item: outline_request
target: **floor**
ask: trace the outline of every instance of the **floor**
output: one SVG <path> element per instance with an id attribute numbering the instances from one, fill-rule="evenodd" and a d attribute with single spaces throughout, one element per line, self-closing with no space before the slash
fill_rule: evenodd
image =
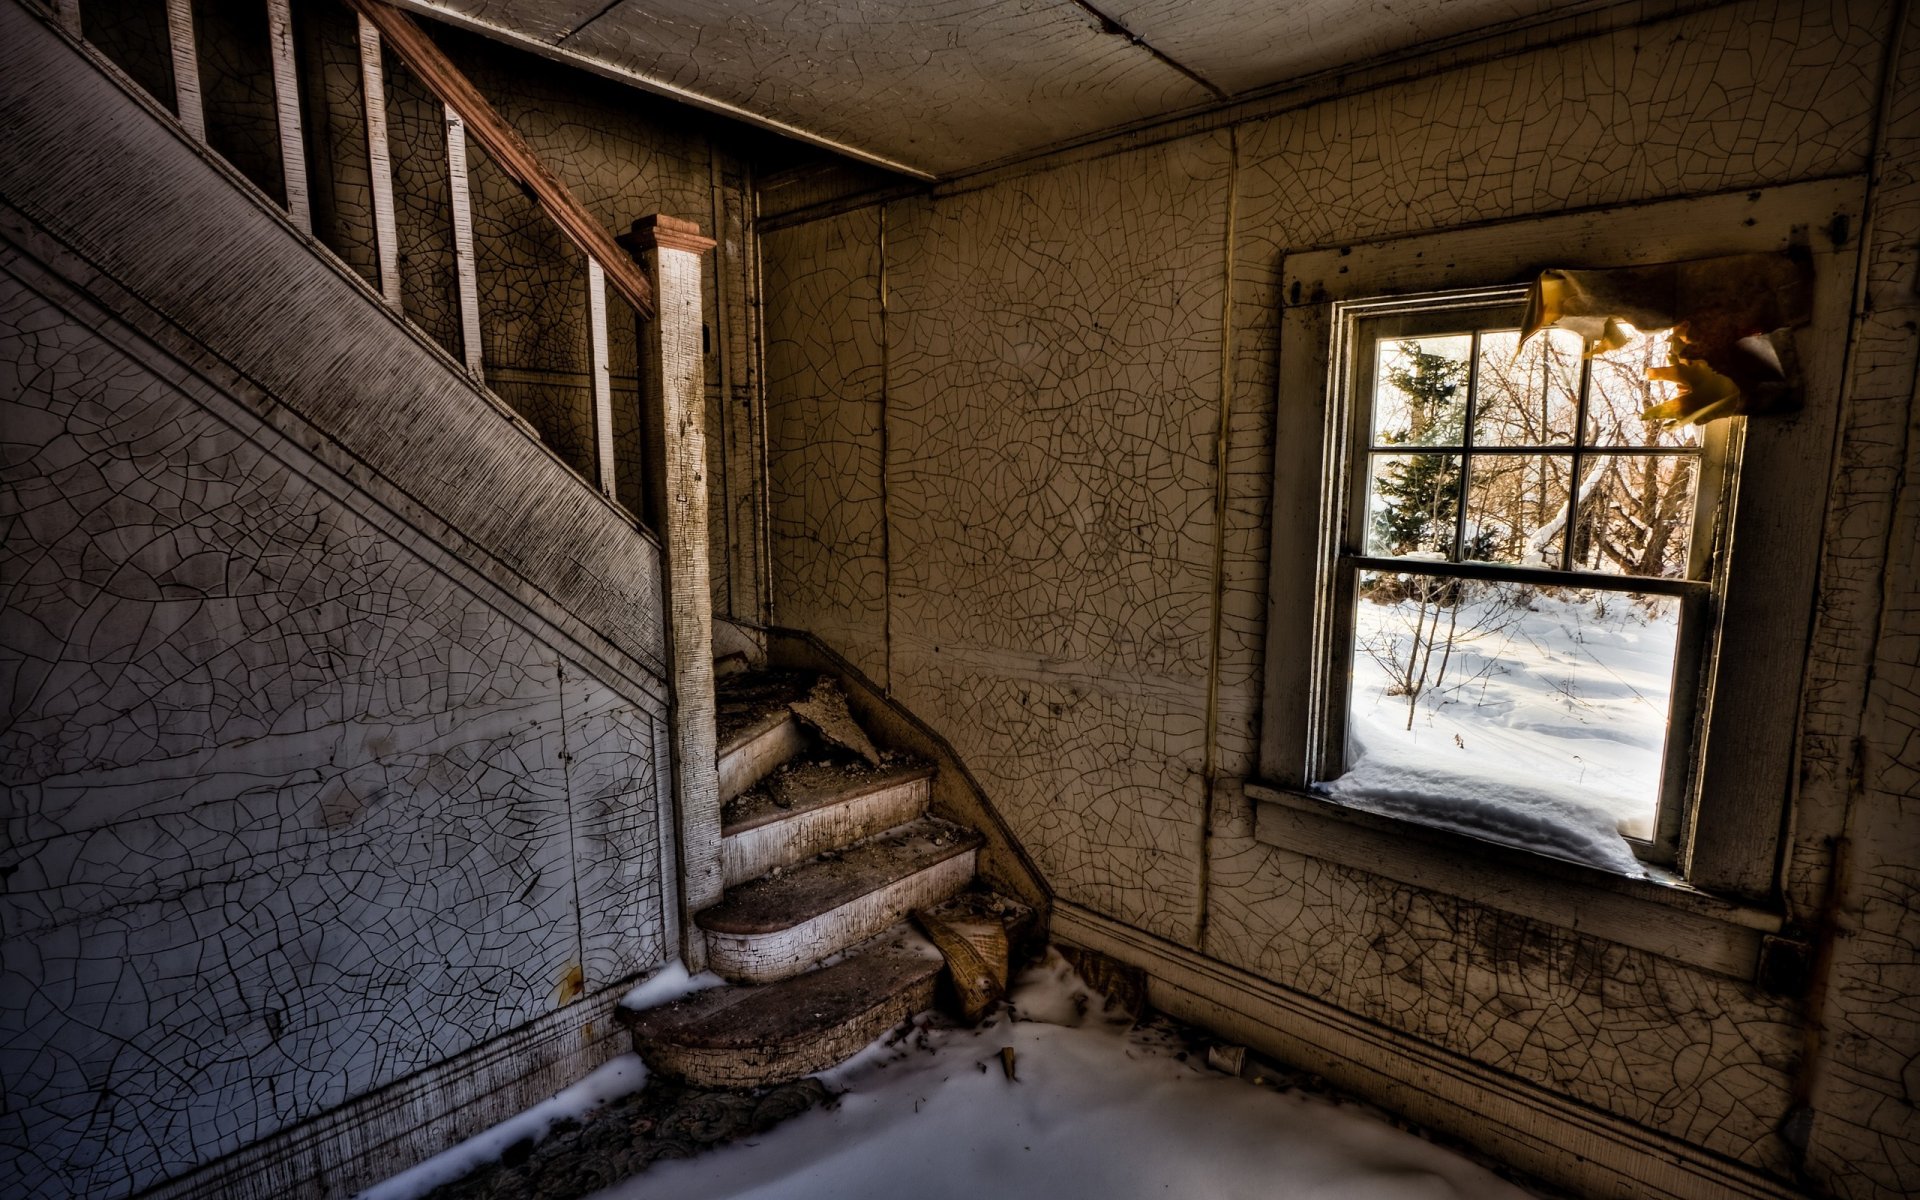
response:
<path id="1" fill-rule="evenodd" d="M 600 1194 L 601 1200 L 896 1197 L 906 1200 L 1065 1197 L 1286 1197 L 1293 1200 L 1523 1200 L 1529 1194 L 1468 1159 L 1390 1124 L 1381 1114 L 1317 1094 L 1271 1072 L 1258 1083 L 1207 1069 L 1190 1032 L 1160 1020 L 1141 1025 L 1107 1018 L 1064 960 L 1054 954 L 1019 979 L 1007 1009 L 976 1030 L 924 1023 L 896 1041 L 878 1043 L 827 1077 L 831 1087 L 845 1089 L 836 1106 L 803 1114 L 762 1136 L 695 1159 L 658 1164 L 646 1174 Z"/>
<path id="2" fill-rule="evenodd" d="M 897 1197 L 901 1200 L 1184 1197 L 1332 1200 L 1524 1200 L 1533 1195 L 1465 1156 L 1397 1126 L 1385 1115 L 1334 1096 L 1307 1077 L 1253 1064 L 1239 1077 L 1206 1067 L 1204 1046 L 1191 1031 L 1156 1018 L 1140 1025 L 1113 1014 L 1056 952 L 1018 979 L 1007 1004 L 976 1029 L 925 1016 L 882 1039 L 823 1078 L 838 1100 L 694 1159 L 655 1162 L 642 1173 L 596 1194 L 597 1200 L 687 1200 Z M 632 1084 L 643 1070 L 636 1061 L 617 1060 L 571 1096 L 572 1107 Z M 394 1180 L 376 1190 L 383 1200 L 422 1194 L 447 1176 L 445 1171 Z M 497 1132 L 477 1139 L 471 1154 L 514 1140 Z M 519 1118 L 521 1130 L 544 1123 L 536 1111 Z"/>

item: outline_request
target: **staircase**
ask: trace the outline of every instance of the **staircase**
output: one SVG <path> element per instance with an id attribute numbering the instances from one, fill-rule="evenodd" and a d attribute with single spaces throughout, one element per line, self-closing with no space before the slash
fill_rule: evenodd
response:
<path id="1" fill-rule="evenodd" d="M 710 969 L 731 982 L 652 1009 L 616 1011 L 650 1070 L 701 1086 L 750 1087 L 790 1080 L 839 1063 L 905 1017 L 933 1007 L 946 964 L 942 953 L 917 933 L 910 915 L 926 926 L 997 925 L 1015 946 L 1034 928 L 1034 911 L 987 889 L 975 872 L 982 834 L 928 813 L 934 765 L 874 748 L 831 680 L 805 671 L 756 671 L 726 676 L 717 682 L 717 761 L 723 805 L 722 860 L 726 888 L 721 900 L 693 917 L 707 939 Z"/>

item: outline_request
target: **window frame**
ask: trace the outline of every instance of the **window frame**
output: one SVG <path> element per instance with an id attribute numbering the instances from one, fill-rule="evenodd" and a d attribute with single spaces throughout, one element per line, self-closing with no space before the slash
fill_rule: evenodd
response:
<path id="1" fill-rule="evenodd" d="M 1317 592 L 1307 781 L 1331 780 L 1344 772 L 1359 576 L 1363 571 L 1405 569 L 1414 574 L 1672 596 L 1680 608 L 1669 717 L 1652 838 L 1625 838 L 1641 861 L 1660 867 L 1674 867 L 1698 777 L 1696 752 L 1705 658 L 1725 577 L 1722 549 L 1728 465 L 1737 462 L 1743 431 L 1735 421 L 1707 425 L 1695 447 L 1595 447 L 1584 432 L 1591 372 L 1582 367 L 1574 439 L 1565 447 L 1538 446 L 1540 453 L 1566 454 L 1576 480 L 1586 456 L 1635 457 L 1656 454 L 1691 458 L 1697 464 L 1685 578 L 1625 576 L 1573 567 L 1574 529 L 1570 520 L 1562 532 L 1562 567 L 1490 565 L 1457 558 L 1444 562 L 1398 561 L 1365 552 L 1369 460 L 1381 449 L 1370 436 L 1378 382 L 1369 364 L 1378 345 L 1395 338 L 1472 332 L 1477 352 L 1480 333 L 1519 327 L 1527 289 L 1514 286 L 1338 301 L 1332 304 L 1326 472 L 1322 497 L 1321 586 Z M 1477 368 L 1470 369 L 1460 445 L 1412 446 L 1401 452 L 1459 454 L 1463 489 L 1472 475 L 1473 457 L 1517 452 L 1475 445 L 1472 430 Z M 1464 495 L 1455 518 L 1463 529 L 1468 509 Z"/>
<path id="2" fill-rule="evenodd" d="M 1738 975 L 1749 974 L 1759 936 L 1780 928 L 1777 877 L 1790 809 L 1801 691 L 1835 435 L 1850 302 L 1855 277 L 1864 181 L 1848 178 L 1500 222 L 1369 243 L 1298 251 L 1282 257 L 1266 642 L 1258 761 L 1246 790 L 1256 805 L 1256 837 L 1263 842 L 1568 926 Z M 1679 826 L 1672 872 L 1638 880 L 1351 808 L 1310 791 L 1328 697 L 1316 684 L 1331 669 L 1324 608 L 1341 534 L 1326 504 L 1329 481 L 1348 478 L 1342 459 L 1348 440 L 1330 421 L 1354 366 L 1335 360 L 1335 308 L 1374 298 L 1397 304 L 1415 296 L 1506 297 L 1547 267 L 1621 267 L 1798 246 L 1813 252 L 1815 281 L 1814 320 L 1795 335 L 1806 396 L 1800 413 L 1750 422 L 1733 418 L 1721 506 L 1720 603 L 1701 645 L 1699 704 L 1687 809 Z"/>

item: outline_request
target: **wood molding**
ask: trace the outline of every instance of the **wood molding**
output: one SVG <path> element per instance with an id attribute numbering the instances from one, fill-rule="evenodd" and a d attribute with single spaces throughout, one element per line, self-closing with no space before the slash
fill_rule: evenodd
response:
<path id="1" fill-rule="evenodd" d="M 541 1016 L 489 1042 L 255 1142 L 235 1152 L 140 1193 L 137 1200 L 344 1200 L 546 1099 L 632 1046 L 614 1019 L 614 1009 L 630 987 L 625 982 Z"/>
<path id="2" fill-rule="evenodd" d="M 1340 805 L 1334 801 L 1250 782 L 1244 785 L 1255 811 L 1255 838 L 1259 842 L 1644 951 L 1742 981 L 1753 980 L 1763 936 L 1780 931 L 1784 922 L 1777 912 L 1733 903 L 1677 882 L 1636 879 Z"/>
<path id="3" fill-rule="evenodd" d="M 656 213 L 636 220 L 627 234 L 616 240 L 637 256 L 652 248 L 680 250 L 698 254 L 711 250 L 717 243 L 714 239 L 702 235 L 697 222 Z"/>
<path id="4" fill-rule="evenodd" d="M 1056 901 L 1051 927 L 1056 940 L 1102 953 L 1148 973 L 1148 1000 L 1155 1008 L 1289 1063 L 1312 1069 L 1338 1086 L 1430 1128 L 1461 1139 L 1521 1171 L 1598 1200 L 1793 1200 L 1801 1191 L 1733 1161 L 1481 1063 L 1361 1018 L 1334 1006 L 1068 902 Z"/>
<path id="5" fill-rule="evenodd" d="M 543 210 L 579 248 L 601 264 L 609 281 L 644 320 L 654 315 L 653 289 L 629 256 L 621 252 L 613 238 L 559 180 L 547 170 L 529 146 L 410 16 L 378 0 L 347 0 L 351 7 L 375 26 L 386 43 L 433 94 L 463 119 L 470 134 L 506 173 L 529 190 Z"/>

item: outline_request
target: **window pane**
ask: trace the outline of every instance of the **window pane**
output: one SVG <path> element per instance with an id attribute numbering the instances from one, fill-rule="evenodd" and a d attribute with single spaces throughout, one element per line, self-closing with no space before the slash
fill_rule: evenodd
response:
<path id="1" fill-rule="evenodd" d="M 1629 874 L 1641 870 L 1624 837 L 1651 839 L 1656 823 L 1679 621 L 1676 598 L 1401 574 L 1363 573 L 1359 581 L 1347 719 L 1347 771 L 1316 788 L 1342 802 Z"/>
<path id="2" fill-rule="evenodd" d="M 1690 426 L 1666 429 L 1639 416 L 1648 407 L 1673 399 L 1679 389 L 1672 383 L 1646 379 L 1645 371 L 1668 362 L 1672 331 L 1661 331 L 1640 337 L 1620 350 L 1593 357 L 1589 392 L 1587 438 L 1590 445 L 1612 445 L 1694 447 L 1701 445 L 1701 430 Z"/>
<path id="3" fill-rule="evenodd" d="M 1465 534 L 1461 559 L 1556 569 L 1562 568 L 1562 533 L 1565 525 L 1572 459 L 1562 455 L 1507 454 L 1474 456 L 1470 459 Z"/>
<path id="4" fill-rule="evenodd" d="M 1461 464 L 1459 454 L 1430 453 L 1426 454 L 1377 454 L 1369 456 L 1369 486 L 1366 513 L 1365 553 L 1377 556 L 1417 556 L 1447 558 L 1451 553 L 1456 532 Z"/>
<path id="5" fill-rule="evenodd" d="M 1551 328 L 1537 333 L 1522 346 L 1518 330 L 1497 330 L 1482 334 L 1473 440 L 1476 445 L 1513 446 L 1546 446 L 1571 445 L 1574 435 L 1583 344 L 1577 333 Z"/>
<path id="6" fill-rule="evenodd" d="M 1378 343 L 1371 438 L 1374 445 L 1459 445 L 1463 438 L 1472 340 L 1470 334 L 1396 339 Z"/>
<path id="7" fill-rule="evenodd" d="M 1586 478 L 1574 527 L 1574 568 L 1622 575 L 1683 578 L 1687 575 L 1689 545 L 1693 523 L 1698 459 L 1688 455 L 1609 455 L 1584 460 L 1582 470 Z"/>

